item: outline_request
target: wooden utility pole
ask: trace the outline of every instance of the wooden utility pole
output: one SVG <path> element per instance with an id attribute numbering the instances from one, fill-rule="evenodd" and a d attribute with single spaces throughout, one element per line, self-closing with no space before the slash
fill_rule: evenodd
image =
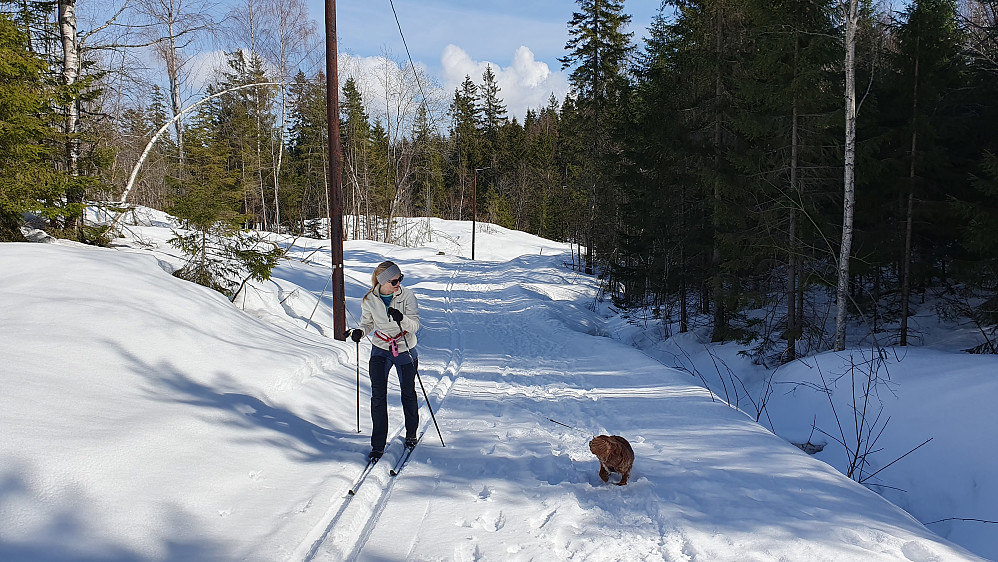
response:
<path id="1" fill-rule="evenodd" d="M 477 172 L 490 169 L 492 167 L 487 167 L 483 168 L 474 168 L 473 191 L 474 192 L 473 199 L 473 221 L 471 251 L 471 259 L 475 261 L 475 240 L 477 225 Z"/>
<path id="2" fill-rule="evenodd" d="M 473 176 L 473 211 L 471 249 L 471 259 L 475 260 L 475 239 L 476 233 L 477 211 L 477 175 L 478 169 L 475 169 Z"/>
<path id="3" fill-rule="evenodd" d="M 336 0 L 325 0 L 326 54 L 328 152 L 328 186 L 329 231 L 331 251 L 333 314 L 333 337 L 344 342 L 346 338 L 345 295 L 343 256 L 343 228 L 342 209 L 343 203 L 341 177 L 341 156 L 339 121 L 337 47 L 336 20 Z"/>

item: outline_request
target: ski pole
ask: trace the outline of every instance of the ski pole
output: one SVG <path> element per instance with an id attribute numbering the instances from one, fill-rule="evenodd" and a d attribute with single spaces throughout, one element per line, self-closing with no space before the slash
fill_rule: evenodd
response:
<path id="1" fill-rule="evenodd" d="M 356 410 L 357 414 L 357 432 L 361 433 L 360 424 L 360 381 L 359 358 L 359 341 L 356 342 L 356 354 L 357 359 L 356 364 L 357 381 L 356 385 L 357 401 L 357 406 Z"/>
<path id="2" fill-rule="evenodd" d="M 417 364 L 411 353 L 404 330 L 402 329 L 400 321 L 396 322 L 403 336 L 403 339 L 406 345 L 406 350 L 416 370 L 416 377 L 419 382 L 421 388 L 429 410 L 439 438 L 443 447 L 446 447 L 439 426 L 436 421 L 434 413 L 424 386 L 420 377 Z"/>
<path id="3" fill-rule="evenodd" d="M 587 435 L 591 435 L 591 433 L 585 431 L 573 426 L 571 426 L 556 420 L 549 417 L 545 419 L 554 423 L 574 430 Z"/>

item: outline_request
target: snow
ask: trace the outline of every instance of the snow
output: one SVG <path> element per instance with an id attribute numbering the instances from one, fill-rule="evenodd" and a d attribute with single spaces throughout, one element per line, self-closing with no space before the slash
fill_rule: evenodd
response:
<path id="1" fill-rule="evenodd" d="M 985 400 L 995 394 L 997 359 L 929 347 L 892 351 L 884 362 L 883 419 L 890 417 L 867 475 L 932 436 L 932 442 L 878 474 L 866 487 L 842 475 L 842 451 L 824 434 L 825 451 L 810 457 L 788 441 L 812 438 L 812 423 L 838 436 L 817 372 L 847 386 L 842 367 L 870 350 L 815 356 L 771 372 L 748 363 L 733 344 L 710 348 L 688 333 L 668 340 L 595 304 L 596 281 L 567 267 L 569 246 L 479 223 L 475 261 L 469 260 L 471 223 L 422 219 L 412 225 L 413 248 L 358 240 L 345 243 L 347 325 L 355 326 L 374 265 L 387 258 L 398 262 L 421 305 L 420 377 L 447 446 L 442 446 L 420 389 L 421 443 L 397 478 L 387 474 L 400 452 L 401 410 L 396 382 L 389 381 L 390 446 L 355 496 L 346 494 L 364 467 L 370 432 L 366 359 L 371 344 L 331 340 L 328 241 L 279 238 L 292 247 L 270 281 L 258 283 L 236 301 L 168 275 L 182 261 L 169 245 L 169 218 L 146 210 L 144 220 L 108 250 L 66 243 L 0 245 L 0 560 L 838 560 L 969 560 L 998 557 L 998 539 L 989 524 L 959 521 L 922 525 L 948 516 L 997 520 L 996 455 L 988 445 L 998 423 Z M 623 435 L 637 455 L 629 485 L 620 487 L 602 482 L 587 440 L 597 433 Z M 736 410 L 679 367 L 710 373 L 719 358 L 747 383 Z M 772 379 L 768 413 L 757 422 L 748 395 L 757 400 Z"/>

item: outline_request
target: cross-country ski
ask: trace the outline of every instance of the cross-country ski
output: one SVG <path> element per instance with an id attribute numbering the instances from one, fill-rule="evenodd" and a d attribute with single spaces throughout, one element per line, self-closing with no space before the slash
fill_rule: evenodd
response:
<path id="1" fill-rule="evenodd" d="M 411 444 L 411 446 L 407 444 L 402 454 L 391 470 L 389 472 L 390 476 L 397 476 L 402 469 L 409 460 L 418 442 Z"/>
<path id="2" fill-rule="evenodd" d="M 378 461 L 378 459 L 369 459 L 367 463 L 351 487 L 348 491 L 348 495 L 352 496 L 355 495 L 357 490 L 360 486 L 367 478 L 370 473 L 374 468 Z"/>

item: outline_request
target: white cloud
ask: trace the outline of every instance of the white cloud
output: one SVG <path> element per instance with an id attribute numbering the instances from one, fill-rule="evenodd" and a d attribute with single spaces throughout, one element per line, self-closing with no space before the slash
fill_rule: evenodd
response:
<path id="1" fill-rule="evenodd" d="M 388 91 L 404 80 L 404 73 L 399 63 L 386 56 L 374 56 L 362 57 L 340 53 L 338 59 L 338 66 L 339 80 L 342 96 L 342 86 L 349 78 L 353 78 L 368 110 L 372 117 L 386 118 L 388 101 Z"/>
<path id="2" fill-rule="evenodd" d="M 385 55 L 363 57 L 350 54 L 339 53 L 338 61 L 339 84 L 342 97 L 342 87 L 348 79 L 353 78 L 372 122 L 378 120 L 385 126 L 392 139 L 397 140 L 406 134 L 411 126 L 421 102 L 420 87 L 432 101 L 440 95 L 428 81 L 426 67 L 418 63 L 416 69 L 420 77 L 417 82 L 408 64 Z M 431 114 L 440 113 L 434 110 L 431 106 Z"/>
<path id="3" fill-rule="evenodd" d="M 219 80 L 221 73 L 231 71 L 227 63 L 228 55 L 224 50 L 201 51 L 191 57 L 186 63 L 185 68 L 189 70 L 185 83 L 196 92 L 203 92 L 208 85 Z"/>
<path id="4" fill-rule="evenodd" d="M 491 66 L 500 89 L 499 95 L 507 107 L 510 117 L 515 116 L 521 123 L 528 109 L 539 109 L 546 106 L 552 93 L 560 102 L 569 90 L 567 77 L 562 71 L 552 71 L 547 63 L 536 60 L 533 52 L 527 46 L 520 46 L 513 54 L 511 63 L 506 66 L 489 61 L 476 61 L 460 47 L 450 44 L 442 52 L 440 75 L 420 83 L 432 99 L 442 99 L 438 110 L 445 110 L 455 91 L 467 75 L 479 86 L 486 68 Z M 414 115 L 415 105 L 399 108 L 397 95 L 390 100 L 385 91 L 412 91 L 413 84 L 399 88 L 398 84 L 411 79 L 411 75 L 405 76 L 400 62 L 384 55 L 363 57 L 341 53 L 339 58 L 340 84 L 350 77 L 354 78 L 372 117 L 384 119 L 391 113 L 393 121 L 400 110 L 406 121 Z M 430 72 L 424 65 L 418 64 L 420 72 L 426 74 Z"/>
<path id="5" fill-rule="evenodd" d="M 569 90 L 567 77 L 562 71 L 552 71 L 547 63 L 536 60 L 532 51 L 527 46 L 520 46 L 513 55 L 512 63 L 507 67 L 488 61 L 474 61 L 468 53 L 456 45 L 450 44 L 445 48 L 441 58 L 443 87 L 451 94 L 464 80 L 466 76 L 470 76 L 473 82 L 480 86 L 485 69 L 490 65 L 500 88 L 499 95 L 506 105 L 511 116 L 516 116 L 521 122 L 528 109 L 539 109 L 547 105 L 549 98 L 553 93 L 560 102 Z"/>

